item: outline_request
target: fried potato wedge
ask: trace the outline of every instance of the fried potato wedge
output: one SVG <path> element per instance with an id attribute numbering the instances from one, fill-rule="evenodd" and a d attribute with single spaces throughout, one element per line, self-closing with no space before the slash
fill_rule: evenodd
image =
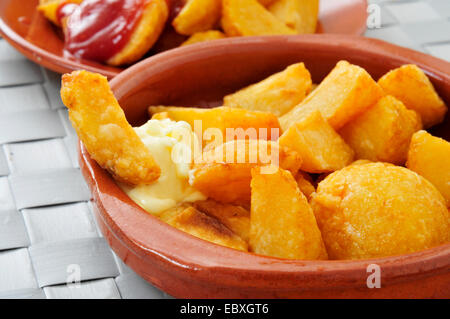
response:
<path id="1" fill-rule="evenodd" d="M 202 32 L 198 32 L 194 34 L 181 44 L 181 46 L 184 46 L 202 42 L 221 39 L 226 38 L 226 35 L 220 31 L 216 30 L 210 30 L 208 31 Z"/>
<path id="2" fill-rule="evenodd" d="M 222 28 L 228 36 L 250 36 L 263 35 L 296 34 L 296 31 L 285 25 L 282 21 L 278 19 L 256 0 L 223 0 L 222 15 Z"/>
<path id="3" fill-rule="evenodd" d="M 192 35 L 198 32 L 206 31 L 212 29 L 219 22 L 221 13 L 221 0 L 188 0 L 186 4 L 175 18 L 172 23 L 173 26 L 178 33 L 185 35 Z"/>
<path id="4" fill-rule="evenodd" d="M 415 65 L 405 65 L 389 72 L 379 79 L 378 83 L 386 93 L 392 95 L 404 103 L 407 108 L 414 110 L 421 116 L 424 128 L 428 128 L 442 122 L 448 109 L 443 100 L 439 97 L 432 84 L 424 72 Z"/>
<path id="5" fill-rule="evenodd" d="M 273 113 L 277 116 L 281 116 L 290 110 L 302 101 L 311 90 L 312 82 L 310 73 L 305 67 L 303 63 L 297 63 L 288 67 L 283 71 L 275 74 L 258 83 L 249 86 L 233 94 L 229 95 L 224 98 L 224 106 L 254 110 Z"/>
<path id="6" fill-rule="evenodd" d="M 309 201 L 310 200 L 313 193 L 315 192 L 315 188 L 314 183 L 310 175 L 304 172 L 300 171 L 296 175 L 295 179 L 300 190 L 306 197 Z"/>
<path id="7" fill-rule="evenodd" d="M 219 203 L 213 200 L 206 200 L 204 201 L 200 201 L 193 203 L 193 206 L 200 211 L 206 214 L 216 218 L 223 224 L 240 237 L 248 243 L 249 238 L 250 224 L 250 212 L 241 206 L 226 204 Z"/>
<path id="8" fill-rule="evenodd" d="M 297 152 L 301 157 L 303 162 L 300 170 L 311 173 L 322 173 L 336 171 L 350 164 L 353 160 L 354 156 L 354 152 L 334 130 L 322 116 L 320 111 L 314 111 L 292 126 L 280 137 L 279 142 L 280 145 L 291 149 Z"/>
<path id="9" fill-rule="evenodd" d="M 184 121 L 190 124 L 195 133 L 199 136 L 203 137 L 203 146 L 213 141 L 220 145 L 228 139 L 232 139 L 231 130 L 228 130 L 228 137 L 227 134 L 227 129 L 243 129 L 234 131 L 235 134 L 244 133 L 253 133 L 254 136 L 249 138 L 270 139 L 277 139 L 280 127 L 277 117 L 271 113 L 226 107 L 219 107 L 210 109 L 200 108 L 179 107 L 151 106 L 149 112 L 151 116 L 164 112 L 174 121 Z M 222 140 L 218 142 L 216 134 L 209 136 L 209 133 L 204 134 L 208 130 L 213 133 L 220 133 Z M 265 129 L 266 135 L 260 133 L 259 129 Z M 195 125 L 195 121 L 199 121 L 200 125 Z M 272 132 L 277 132 L 273 137 Z"/>
<path id="10" fill-rule="evenodd" d="M 119 52 L 105 62 L 110 65 L 116 66 L 130 64 L 141 58 L 157 41 L 164 28 L 169 15 L 169 11 L 167 3 L 165 0 L 154 0 L 150 1 L 146 1 L 141 18 L 134 30 L 127 44 Z"/>
<path id="11" fill-rule="evenodd" d="M 415 111 L 407 109 L 404 104 L 392 96 L 388 95 L 379 100 L 375 105 L 344 126 L 339 132 L 346 142 L 355 152 L 356 158 L 393 163 L 397 165 L 403 165 L 406 161 L 409 146 L 412 135 L 422 128 L 421 118 Z"/>
<path id="12" fill-rule="evenodd" d="M 301 157 L 295 152 L 284 147 L 280 147 L 277 143 L 271 141 L 259 140 L 236 140 L 221 145 L 215 148 L 204 151 L 201 160 L 197 159 L 193 165 L 192 177 L 190 181 L 192 186 L 210 198 L 223 203 L 230 203 L 242 205 L 250 202 L 250 191 L 251 171 L 252 167 L 263 166 L 269 170 L 272 166 L 267 167 L 267 165 L 279 166 L 296 174 L 302 162 Z"/>
<path id="13" fill-rule="evenodd" d="M 120 107 L 110 88 L 106 77 L 85 71 L 76 71 L 62 76 L 62 84 L 61 95 L 63 102 L 69 110 L 69 117 L 79 137 L 94 160 L 101 166 L 106 169 L 118 180 L 130 184 L 148 184 L 157 180 L 160 175 L 160 169 L 146 147 L 126 119 L 123 111 Z"/>
<path id="14" fill-rule="evenodd" d="M 450 143 L 440 138 L 433 136 L 425 131 L 419 131 L 413 135 L 410 146 L 406 166 L 413 171 L 424 177 L 434 185 L 446 199 L 447 207 L 450 207 Z"/>
<path id="15" fill-rule="evenodd" d="M 82 2 L 84 0 L 40 0 L 37 10 L 42 13 L 45 17 L 53 23 L 58 26 L 62 26 L 57 16 L 57 12 L 59 7 L 62 3 L 74 3 L 78 4 Z"/>
<path id="16" fill-rule="evenodd" d="M 172 226 L 191 235 L 216 244 L 227 247 L 243 251 L 248 251 L 248 244 L 224 225 L 220 221 L 213 217 L 209 216 L 193 207 L 189 207 L 183 210 L 179 209 L 171 211 L 172 215 L 166 214 L 163 220 Z"/>
<path id="17" fill-rule="evenodd" d="M 307 96 L 302 102 L 280 118 L 280 123 L 283 131 L 285 131 L 292 125 L 300 121 L 312 112 L 319 110 L 323 116 L 335 130 L 339 130 L 348 122 L 366 110 L 377 102 L 384 94 L 381 88 L 363 68 L 351 64 L 346 61 L 339 61 L 336 66 L 312 93 Z"/>
<path id="18" fill-rule="evenodd" d="M 270 12 L 276 17 L 285 23 L 289 27 L 295 30 L 300 34 L 310 34 L 316 32 L 318 19 L 319 7 L 319 0 L 277 0 L 268 7 Z"/>
<path id="19" fill-rule="evenodd" d="M 275 174 L 263 174 L 259 168 L 252 169 L 251 192 L 250 247 L 251 251 L 258 254 L 291 259 L 316 260 L 324 260 L 328 258 L 322 238 L 312 210 L 308 203 L 307 199 L 300 191 L 295 180 L 290 172 L 279 168 Z"/>

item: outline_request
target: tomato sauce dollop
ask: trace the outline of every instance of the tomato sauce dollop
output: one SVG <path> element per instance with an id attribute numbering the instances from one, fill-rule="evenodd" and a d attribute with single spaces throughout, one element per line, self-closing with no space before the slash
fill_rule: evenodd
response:
<path id="1" fill-rule="evenodd" d="M 79 5 L 75 5 L 67 3 L 60 8 L 61 18 L 67 17 L 67 24 L 65 30 L 65 49 L 77 58 L 82 58 L 102 62 L 106 61 L 112 57 L 117 53 L 127 44 L 134 29 L 138 23 L 143 11 L 144 5 L 148 0 L 85 0 Z"/>

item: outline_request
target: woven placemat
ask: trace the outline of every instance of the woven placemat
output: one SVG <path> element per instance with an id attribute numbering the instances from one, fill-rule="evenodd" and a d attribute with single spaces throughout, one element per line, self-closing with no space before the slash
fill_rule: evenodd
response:
<path id="1" fill-rule="evenodd" d="M 89 191 L 80 173 L 76 157 L 76 136 L 67 118 L 67 112 L 59 98 L 60 76 L 29 61 L 16 51 L 4 40 L 0 38 L 0 298 L 171 298 L 164 293 L 153 287 L 137 275 L 115 256 L 100 233 L 93 217 Z M 397 1 L 391 0 L 372 0 L 368 9 L 370 15 L 380 13 L 380 24 L 372 24 L 366 35 L 425 52 L 450 61 L 450 0 Z M 82 282 L 78 285 L 67 285 L 76 275 Z"/>

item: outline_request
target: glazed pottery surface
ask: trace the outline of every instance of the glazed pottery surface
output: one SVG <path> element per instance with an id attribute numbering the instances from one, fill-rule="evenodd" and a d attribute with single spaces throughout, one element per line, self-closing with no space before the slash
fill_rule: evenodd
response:
<path id="1" fill-rule="evenodd" d="M 371 260 L 345 261 L 315 261 L 285 260 L 246 253 L 219 246 L 191 236 L 175 229 L 143 211 L 117 186 L 109 174 L 96 164 L 80 143 L 80 166 L 93 194 L 97 219 L 105 237 L 118 256 L 145 279 L 175 297 L 192 298 L 415 298 L 450 297 L 450 244 L 411 254 Z M 165 52 L 137 64 L 114 78 L 111 86 L 132 125 L 140 125 L 148 119 L 147 110 L 148 105 L 171 105 L 208 107 L 220 105 L 224 95 L 262 79 L 296 62 L 303 62 L 310 71 L 315 83 L 319 83 L 340 59 L 344 59 L 363 67 L 376 79 L 388 71 L 403 64 L 415 63 L 427 73 L 442 98 L 450 105 L 450 64 L 424 54 L 376 40 L 352 36 L 311 35 L 300 37 L 283 36 L 228 39 L 194 45 Z M 377 264 L 381 270 L 381 289 L 367 288 L 367 266 Z M 444 123 L 433 129 L 433 133 L 449 140 L 450 134 L 449 116 Z"/>

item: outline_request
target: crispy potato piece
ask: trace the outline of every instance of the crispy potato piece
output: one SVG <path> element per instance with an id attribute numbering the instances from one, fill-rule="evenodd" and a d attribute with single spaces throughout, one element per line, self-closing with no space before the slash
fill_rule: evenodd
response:
<path id="1" fill-rule="evenodd" d="M 60 5 L 64 2 L 76 3 L 77 4 L 81 3 L 84 0 L 40 0 L 39 4 L 37 8 L 39 12 L 40 12 L 49 20 L 53 23 L 58 26 L 61 26 L 60 22 L 57 17 L 57 11 Z"/>
<path id="2" fill-rule="evenodd" d="M 323 241 L 312 210 L 306 198 L 300 191 L 291 173 L 279 168 L 275 174 L 262 174 L 259 168 L 252 169 L 251 192 L 250 247 L 254 253 L 283 258 L 311 260 L 323 260 L 328 258 Z"/>
<path id="3" fill-rule="evenodd" d="M 143 11 L 141 19 L 133 32 L 128 42 L 122 50 L 105 62 L 110 65 L 116 66 L 130 64 L 138 60 L 153 46 L 158 39 L 164 28 L 169 14 L 168 6 L 166 0 L 154 0 L 145 2 L 145 7 Z"/>
<path id="4" fill-rule="evenodd" d="M 233 107 L 268 112 L 275 114 L 277 116 L 281 116 L 290 110 L 304 99 L 311 89 L 312 82 L 310 73 L 305 67 L 303 63 L 297 63 L 288 67 L 283 71 L 275 74 L 258 83 L 254 84 L 224 98 L 224 106 Z"/>
<path id="5" fill-rule="evenodd" d="M 336 171 L 350 164 L 353 160 L 354 152 L 324 119 L 319 111 L 315 111 L 306 116 L 302 121 L 296 123 L 283 133 L 279 140 L 280 145 L 292 149 L 301 155 L 303 162 L 300 170 L 312 173 L 320 173 Z"/>
<path id="6" fill-rule="evenodd" d="M 173 26 L 178 33 L 185 35 L 192 35 L 198 32 L 206 31 L 211 29 L 219 22 L 221 13 L 221 0 L 188 0 L 187 2 L 180 12 L 175 18 L 172 23 Z"/>
<path id="7" fill-rule="evenodd" d="M 247 36 L 266 35 L 289 34 L 296 34 L 296 31 L 286 26 L 282 21 L 278 19 L 256 0 L 223 0 L 222 17 L 221 23 L 223 29 L 228 36 Z"/>
<path id="8" fill-rule="evenodd" d="M 413 135 L 410 146 L 406 166 L 420 175 L 424 177 L 434 185 L 446 199 L 447 207 L 450 207 L 450 143 L 440 138 L 433 136 L 425 131 L 419 131 Z"/>
<path id="9" fill-rule="evenodd" d="M 412 135 L 417 131 L 421 129 L 422 125 L 420 117 L 415 111 L 407 109 L 402 102 L 391 96 L 386 96 L 381 99 L 372 107 L 346 125 L 339 133 L 354 151 L 358 159 L 367 159 L 373 161 L 389 162 L 398 165 L 403 165 L 406 161 L 408 149 Z"/>
<path id="10" fill-rule="evenodd" d="M 244 240 L 234 233 L 215 218 L 207 215 L 193 207 L 189 207 L 181 211 L 179 210 L 172 211 L 173 216 L 165 215 L 163 220 L 172 226 L 191 235 L 216 244 L 227 247 L 243 251 L 248 251 L 248 245 Z"/>
<path id="11" fill-rule="evenodd" d="M 299 188 L 302 193 L 306 196 L 308 200 L 310 200 L 312 195 L 315 191 L 315 188 L 314 183 L 310 175 L 304 172 L 300 171 L 299 171 L 296 176 L 296 181 Z"/>
<path id="12" fill-rule="evenodd" d="M 300 156 L 295 152 L 284 147 L 280 147 L 277 143 L 269 141 L 259 140 L 242 140 L 238 141 L 232 141 L 221 145 L 213 149 L 204 151 L 202 155 L 202 161 L 196 159 L 193 167 L 193 171 L 190 182 L 192 186 L 210 198 L 223 203 L 232 203 L 240 205 L 250 202 L 250 192 L 251 168 L 258 166 L 277 165 L 296 174 L 302 162 Z"/>
<path id="13" fill-rule="evenodd" d="M 442 122 L 447 111 L 447 107 L 443 101 L 436 92 L 432 84 L 424 72 L 415 65 L 405 65 L 389 72 L 379 79 L 378 83 L 386 93 L 392 95 L 404 103 L 407 108 L 414 110 L 421 116 L 424 128 L 428 128 Z"/>
<path id="14" fill-rule="evenodd" d="M 424 178 L 405 168 L 386 163 L 368 163 L 370 164 L 352 165 L 331 174 L 319 184 L 311 203 L 329 255 L 330 259 L 367 259 L 411 253 L 443 244 L 450 240 L 450 217 L 444 199 L 434 186 Z"/>
<path id="15" fill-rule="evenodd" d="M 76 71 L 62 76 L 62 84 L 61 95 L 63 102 L 69 110 L 69 117 L 79 137 L 94 160 L 101 166 L 106 169 L 118 180 L 130 184 L 148 184 L 157 180 L 160 175 L 160 169 L 154 160 L 149 151 L 137 135 L 126 119 L 123 111 L 120 107 L 110 88 L 106 77 L 85 71 Z"/>
<path id="16" fill-rule="evenodd" d="M 280 118 L 280 123 L 283 131 L 285 131 L 292 125 L 300 121 L 310 113 L 319 110 L 323 116 L 335 130 L 339 130 L 348 122 L 366 110 L 377 102 L 384 94 L 382 90 L 378 85 L 365 70 L 358 66 L 350 64 L 346 61 L 340 61 L 327 77 L 323 80 L 321 84 L 298 105 Z"/>
<path id="17" fill-rule="evenodd" d="M 319 0 L 278 0 L 269 6 L 269 11 L 282 21 L 289 27 L 295 30 L 300 34 L 308 34 L 316 32 L 318 19 L 319 7 Z"/>
<path id="18" fill-rule="evenodd" d="M 206 200 L 193 203 L 193 206 L 200 211 L 208 215 L 212 216 L 216 218 L 223 224 L 240 237 L 248 243 L 249 238 L 250 224 L 250 212 L 242 207 L 234 205 L 228 204 L 224 204 L 211 200 Z"/>
<path id="19" fill-rule="evenodd" d="M 243 130 L 252 129 L 256 129 L 256 138 L 265 139 L 277 139 L 279 136 L 272 136 L 272 129 L 278 129 L 277 133 L 279 134 L 279 125 L 278 118 L 274 115 L 270 113 L 225 107 L 219 107 L 210 109 L 200 108 L 177 107 L 151 106 L 149 109 L 149 114 L 154 116 L 158 113 L 165 112 L 168 114 L 169 118 L 175 121 L 184 121 L 190 124 L 193 129 L 198 136 L 204 136 L 204 132 L 209 129 L 219 129 L 223 139 L 221 145 L 226 139 L 226 133 L 227 129 L 238 128 L 242 128 Z M 259 135 L 259 128 L 267 128 L 267 136 Z M 193 123 L 196 121 L 201 121 L 201 127 L 202 131 Z M 203 138 L 203 146 L 213 141 Z"/>
<path id="20" fill-rule="evenodd" d="M 215 30 L 209 30 L 209 31 L 194 33 L 191 37 L 181 44 L 181 46 L 184 46 L 202 42 L 220 39 L 226 38 L 225 34 L 219 31 Z"/>

